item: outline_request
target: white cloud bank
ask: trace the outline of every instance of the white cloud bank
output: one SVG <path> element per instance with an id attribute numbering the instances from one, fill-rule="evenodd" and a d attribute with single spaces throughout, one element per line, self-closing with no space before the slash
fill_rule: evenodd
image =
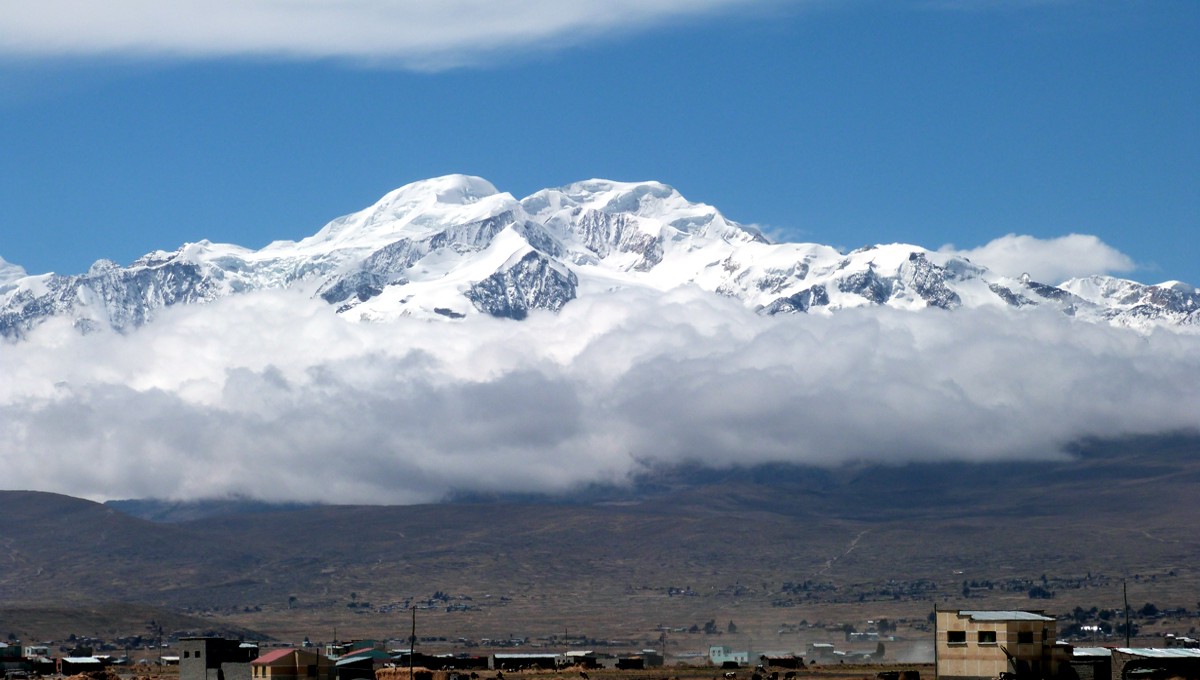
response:
<path id="1" fill-rule="evenodd" d="M 171 311 L 137 333 L 80 335 L 58 320 L 38 328 L 27 342 L 0 346 L 0 455 L 5 487 L 55 491 L 97 499 L 135 497 L 200 498 L 239 494 L 272 500 L 384 503 L 431 501 L 455 491 L 562 491 L 593 482 L 622 482 L 647 469 L 680 464 L 719 466 L 773 462 L 835 464 L 842 461 L 983 460 L 1053 457 L 1077 437 L 1149 433 L 1200 427 L 1200 336 L 1164 331 L 1144 335 L 1040 311 L 974 310 L 911 312 L 882 309 L 847 310 L 832 316 L 760 317 L 732 302 L 694 291 L 678 291 L 661 301 L 633 292 L 576 300 L 556 316 L 537 312 L 521 323 L 482 317 L 455 323 L 354 324 L 335 317 L 326 305 L 285 293 L 253 294 Z"/>
<path id="2" fill-rule="evenodd" d="M 942 246 L 941 252 L 956 254 L 1004 275 L 1018 277 L 1026 273 L 1039 283 L 1057 284 L 1070 278 L 1101 274 L 1113 274 L 1133 271 L 1137 266 L 1131 258 L 1092 235 L 1075 234 L 1049 239 L 1041 239 L 1027 235 L 1008 234 L 977 248 L 960 250 L 951 245 Z"/>
<path id="3" fill-rule="evenodd" d="M 27 55 L 63 55 L 124 54 L 198 56 L 258 55 L 307 58 L 344 57 L 373 60 L 394 60 L 413 67 L 436 68 L 467 63 L 495 50 L 525 50 L 575 44 L 602 34 L 663 24 L 720 11 L 783 4 L 782 0 L 766 3 L 758 0 L 407 0 L 159 0 L 14 0 L 0 4 L 0 52 Z"/>

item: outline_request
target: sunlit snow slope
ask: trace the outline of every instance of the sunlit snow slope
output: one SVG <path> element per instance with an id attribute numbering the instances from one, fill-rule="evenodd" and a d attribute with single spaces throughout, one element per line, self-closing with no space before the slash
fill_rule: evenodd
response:
<path id="1" fill-rule="evenodd" d="M 831 313 L 844 308 L 880 306 L 914 310 L 993 306 L 1016 309 L 1049 307 L 1084 320 L 1136 327 L 1200 328 L 1200 290 L 1177 281 L 1153 286 L 1100 275 L 1054 285 L 999 275 L 960 257 L 905 244 L 879 245 L 846 253 L 819 244 L 771 243 L 761 233 L 725 219 L 714 207 L 688 201 L 672 188 L 658 182 L 628 183 L 594 180 L 539 191 L 520 201 L 478 177 L 452 175 L 416 182 L 392 191 L 369 208 L 337 219 L 302 241 L 278 241 L 258 250 L 204 241 L 146 255 L 126 267 L 101 259 L 82 275 L 25 275 L 24 270 L 0 260 L 0 335 L 17 339 L 49 317 L 68 316 L 79 330 L 130 330 L 152 320 L 159 309 L 267 289 L 286 289 L 327 302 L 332 312 L 353 320 L 386 321 L 404 317 L 452 320 L 481 314 L 520 319 L 534 310 L 558 311 L 576 297 L 635 287 L 662 293 L 686 285 L 735 299 L 765 315 L 785 313 Z"/>

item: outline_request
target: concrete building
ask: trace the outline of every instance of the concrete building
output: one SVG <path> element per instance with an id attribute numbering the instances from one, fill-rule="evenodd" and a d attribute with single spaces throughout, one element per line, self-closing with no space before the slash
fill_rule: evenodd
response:
<path id="1" fill-rule="evenodd" d="M 661 651 L 654 649 L 642 649 L 637 656 L 642 657 L 645 668 L 659 668 L 665 666 L 665 657 Z"/>
<path id="2" fill-rule="evenodd" d="M 562 657 L 564 667 L 579 667 L 587 669 L 592 669 L 601 667 L 600 659 L 596 652 L 592 650 L 571 650 L 564 653 Z"/>
<path id="3" fill-rule="evenodd" d="M 0 643 L 0 677 L 10 677 L 27 675 L 32 669 L 32 667 L 23 655 L 21 647 L 17 645 L 9 645 Z"/>
<path id="4" fill-rule="evenodd" d="M 251 680 L 251 662 L 258 657 L 258 646 L 237 640 L 211 637 L 190 637 L 181 639 L 178 647 L 179 651 L 180 680 Z"/>
<path id="5" fill-rule="evenodd" d="M 83 657 L 77 657 L 69 656 L 58 659 L 58 668 L 57 672 L 63 675 L 72 675 L 89 672 L 98 671 L 102 671 L 104 667 L 100 659 L 93 656 Z"/>
<path id="6" fill-rule="evenodd" d="M 1111 649 L 1102 647 L 1074 647 L 1070 656 L 1060 667 L 1060 680 L 1109 680 L 1111 676 Z"/>
<path id="7" fill-rule="evenodd" d="M 1195 648 L 1200 648 L 1200 640 L 1186 636 L 1178 636 L 1167 632 L 1164 636 L 1165 647 L 1172 647 Z"/>
<path id="8" fill-rule="evenodd" d="M 1056 623 L 1054 618 L 1046 616 L 1040 611 L 1003 611 L 950 610 L 936 612 L 935 644 L 936 672 L 938 680 L 993 680 L 1007 674 L 1023 679 L 1054 678 L 1057 674 L 1059 661 L 1069 653 L 1068 649 L 1056 646 Z"/>

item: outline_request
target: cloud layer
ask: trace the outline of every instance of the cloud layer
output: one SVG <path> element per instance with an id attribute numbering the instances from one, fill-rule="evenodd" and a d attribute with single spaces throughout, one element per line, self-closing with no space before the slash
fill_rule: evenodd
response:
<path id="1" fill-rule="evenodd" d="M 1018 277 L 1026 273 L 1039 282 L 1057 284 L 1071 278 L 1100 274 L 1112 274 L 1130 272 L 1137 268 L 1133 260 L 1093 235 L 1075 234 L 1049 239 L 1041 239 L 1027 235 L 1008 234 L 977 248 L 962 251 L 951 245 L 944 246 L 939 250 L 956 254 L 1007 276 Z"/>
<path id="2" fill-rule="evenodd" d="M 677 291 L 662 301 L 631 292 L 574 301 L 557 316 L 536 313 L 522 323 L 478 317 L 459 323 L 352 324 L 334 316 L 326 305 L 285 292 L 230 297 L 208 306 L 174 309 L 137 333 L 80 335 L 59 321 L 44 325 L 26 342 L 0 348 L 0 448 L 6 487 L 48 490 L 99 499 L 131 497 L 201 498 L 240 494 L 263 499 L 369 503 L 433 501 L 455 491 L 562 492 L 589 483 L 622 483 L 647 470 L 676 465 L 724 466 L 776 462 L 828 465 L 846 461 L 1045 459 L 1078 437 L 1148 433 L 1200 426 L 1200 336 L 1163 332 L 1147 334 L 1083 323 L 1052 312 L 847 310 L 832 316 L 759 317 L 736 304 L 693 291 Z"/>
<path id="3" fill-rule="evenodd" d="M 504 2 L 481 0 L 359 0 L 353 3 L 336 0 L 176 0 L 166 3 L 155 0 L 116 0 L 100 3 L 77 0 L 17 0 L 0 4 L 0 52 L 29 55 L 89 55 L 102 53 L 193 56 L 259 55 L 308 58 L 342 57 L 396 61 L 411 66 L 435 68 L 470 62 L 499 48 L 524 50 L 574 44 L 606 33 L 647 27 L 753 4 L 750 0 L 520 0 Z"/>

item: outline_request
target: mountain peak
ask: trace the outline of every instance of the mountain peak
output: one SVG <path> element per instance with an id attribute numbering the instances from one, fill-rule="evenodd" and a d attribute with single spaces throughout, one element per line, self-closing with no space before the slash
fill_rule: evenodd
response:
<path id="1" fill-rule="evenodd" d="M 585 215 L 626 217 L 635 220 L 643 232 L 649 235 L 670 237 L 662 228 L 668 228 L 670 233 L 682 233 L 738 242 L 756 241 L 766 243 L 765 237 L 756 230 L 729 221 L 713 206 L 689 201 L 673 187 L 656 181 L 624 182 L 602 179 L 590 179 L 556 188 L 539 191 L 523 200 L 522 205 L 534 219 L 562 230 Z"/>
<path id="2" fill-rule="evenodd" d="M 1200 294 L 1200 289 L 1185 282 L 1174 280 L 1168 280 L 1155 285 L 1155 287 L 1187 294 Z"/>
<path id="3" fill-rule="evenodd" d="M 410 195 L 428 193 L 432 193 L 436 202 L 451 205 L 463 205 L 472 203 L 499 193 L 495 186 L 481 177 L 462 174 L 450 174 L 411 183 L 396 190 L 388 195 L 399 194 Z"/>
<path id="4" fill-rule="evenodd" d="M 529 201 L 538 197 L 557 197 L 559 205 L 595 210 L 607 213 L 626 213 L 646 217 L 658 216 L 670 211 L 702 205 L 689 203 L 674 187 L 656 181 L 624 182 L 595 178 L 552 189 L 544 190 L 525 200 Z"/>
<path id="5" fill-rule="evenodd" d="M 501 195 L 494 185 L 480 177 L 461 174 L 452 174 L 413 182 L 390 191 L 364 212 L 371 211 L 375 213 L 386 212 L 393 216 L 397 216 L 415 209 L 443 209 L 461 206 L 469 206 Z"/>
<path id="6" fill-rule="evenodd" d="M 463 224 L 484 220 L 519 206 L 511 194 L 499 192 L 493 184 L 479 177 L 453 174 L 410 183 L 388 193 L 367 209 L 333 220 L 314 236 L 304 239 L 298 244 L 303 248 L 354 247 L 379 248 L 403 236 L 418 237 L 432 226 L 452 223 Z"/>

